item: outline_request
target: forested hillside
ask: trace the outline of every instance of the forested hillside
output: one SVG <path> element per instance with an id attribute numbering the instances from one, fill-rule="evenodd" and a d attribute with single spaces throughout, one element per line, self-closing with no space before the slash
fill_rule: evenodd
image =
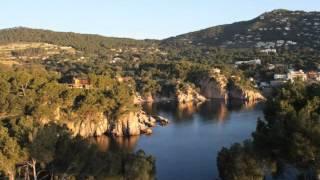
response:
<path id="1" fill-rule="evenodd" d="M 219 153 L 217 160 L 221 178 L 225 180 L 239 180 L 254 179 L 261 180 L 268 176 L 273 179 L 318 179 L 319 175 L 319 149 L 320 125 L 319 120 L 320 116 L 319 112 L 320 108 L 320 88 L 319 84 L 306 85 L 300 82 L 288 84 L 284 87 L 277 90 L 274 95 L 274 98 L 268 100 L 264 112 L 265 117 L 259 120 L 257 124 L 256 131 L 252 134 L 252 138 L 242 143 L 235 143 L 229 148 L 223 148 Z"/>
<path id="2" fill-rule="evenodd" d="M 275 74 L 285 74 L 289 68 L 300 69 L 320 74 L 320 13 L 296 11 L 277 10 L 261 15 L 253 20 L 215 27 L 159 41 L 155 40 L 138 40 L 123 38 L 114 38 L 95 35 L 25 28 L 20 27 L 0 30 L 0 178 L 18 178 L 87 179 L 93 177 L 97 179 L 155 179 L 155 159 L 141 152 L 133 153 L 119 151 L 101 152 L 96 145 L 86 138 L 104 135 L 115 137 L 136 136 L 142 134 L 152 134 L 152 126 L 167 124 L 168 120 L 146 113 L 143 109 L 142 103 L 147 103 L 174 101 L 178 104 L 196 107 L 207 100 L 218 99 L 228 101 L 232 99 L 253 103 L 265 99 L 261 92 L 263 88 L 261 84 L 272 81 Z M 298 81 L 296 84 L 284 84 L 285 88 L 278 88 L 273 99 L 268 99 L 264 119 L 259 121 L 252 140 L 223 149 L 218 157 L 219 171 L 223 179 L 262 179 L 264 175 L 263 163 L 268 161 L 272 166 L 283 161 L 296 164 L 296 168 L 306 167 L 320 170 L 319 165 L 320 111 L 319 85 L 306 85 Z M 262 156 L 257 156 L 258 151 Z"/>
<path id="3" fill-rule="evenodd" d="M 106 37 L 99 35 L 86 34 L 82 34 L 70 32 L 58 32 L 47 30 L 26 28 L 22 27 L 17 27 L 19 28 L 14 28 L 4 29 L 0 31 L 0 44 L 22 42 L 43 42 L 63 46 L 70 46 L 78 50 L 90 53 L 99 53 L 106 50 L 106 49 L 122 47 L 142 47 L 151 45 L 152 41 L 146 41 L 140 40 L 142 41 L 132 39 L 124 38 L 118 38 Z"/>
<path id="4" fill-rule="evenodd" d="M 0 30 L 0 44 L 23 42 L 40 42 L 63 46 L 70 46 L 75 49 L 86 53 L 98 55 L 100 59 L 104 59 L 115 62 L 125 60 L 154 60 L 158 61 L 167 60 L 180 60 L 207 61 L 223 63 L 231 63 L 235 60 L 243 60 L 266 56 L 267 53 L 260 53 L 261 50 L 267 50 L 276 51 L 279 57 L 266 57 L 278 62 L 281 61 L 304 61 L 305 63 L 309 60 L 316 61 L 318 54 L 316 50 L 320 50 L 320 12 L 314 12 L 295 11 L 281 10 L 275 10 L 263 14 L 249 21 L 237 22 L 232 24 L 216 26 L 210 28 L 173 37 L 159 41 L 155 40 L 138 40 L 122 38 L 114 38 L 97 35 L 82 34 L 69 32 L 56 32 L 47 30 L 24 28 L 20 27 Z M 290 55 L 297 53 L 302 55 L 295 55 L 291 59 Z"/>
<path id="5" fill-rule="evenodd" d="M 264 14 L 263 14 L 249 21 L 238 22 L 231 24 L 217 26 L 173 37 L 162 41 L 162 45 L 165 46 L 175 47 L 179 48 L 187 46 L 204 47 L 238 48 L 260 48 L 264 49 L 268 48 L 285 49 L 310 48 L 311 49 L 320 49 L 320 41 L 319 37 L 320 31 L 320 12 L 289 11 L 287 10 L 275 10 Z"/>

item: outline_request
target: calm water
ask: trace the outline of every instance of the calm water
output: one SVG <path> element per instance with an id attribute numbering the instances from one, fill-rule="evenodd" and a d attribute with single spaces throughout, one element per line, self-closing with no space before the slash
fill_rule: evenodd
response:
<path id="1" fill-rule="evenodd" d="M 251 106 L 240 103 L 231 103 L 227 104 L 219 101 L 211 101 L 203 104 L 197 107 L 191 105 L 187 105 L 178 107 L 175 103 L 168 103 L 145 105 L 144 108 L 148 113 L 160 115 L 169 119 L 171 123 L 167 126 L 154 128 L 151 136 L 132 137 L 128 139 L 123 138 L 112 140 L 105 138 L 100 139 L 102 148 L 111 149 L 110 144 L 116 144 L 117 148 L 123 148 L 135 151 L 142 148 L 146 153 L 152 155 L 156 158 L 157 178 L 161 180 L 194 179 L 215 179 L 219 177 L 216 162 L 217 152 L 223 147 L 229 147 L 232 143 L 239 142 L 250 137 L 251 133 L 255 130 L 257 118 L 262 116 L 262 105 Z"/>

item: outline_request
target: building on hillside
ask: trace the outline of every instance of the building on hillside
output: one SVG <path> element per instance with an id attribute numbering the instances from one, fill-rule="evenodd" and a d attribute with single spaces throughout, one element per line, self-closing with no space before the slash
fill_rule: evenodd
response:
<path id="1" fill-rule="evenodd" d="M 129 81 L 133 80 L 132 77 L 126 76 L 128 77 L 117 76 L 116 79 L 119 83 L 127 82 L 131 82 Z"/>
<path id="2" fill-rule="evenodd" d="M 303 70 L 296 71 L 290 70 L 287 75 L 287 79 L 293 82 L 295 80 L 299 79 L 303 81 L 306 81 L 307 80 L 307 76 L 304 72 Z"/>
<path id="3" fill-rule="evenodd" d="M 268 53 L 277 53 L 277 50 L 276 49 L 272 49 L 268 48 L 269 49 L 264 49 L 259 52 L 270 54 Z"/>
<path id="4" fill-rule="evenodd" d="M 215 73 L 219 74 L 221 71 L 219 68 L 214 68 L 213 67 L 212 72 Z"/>
<path id="5" fill-rule="evenodd" d="M 280 64 L 274 64 L 276 69 L 280 69 L 284 72 L 287 72 L 289 68 L 290 65 L 283 64 L 279 63 Z"/>
<path id="6" fill-rule="evenodd" d="M 311 80 L 320 81 L 320 72 L 314 71 L 311 71 L 307 72 L 308 81 L 309 80 Z"/>
<path id="7" fill-rule="evenodd" d="M 253 59 L 255 60 L 243 61 L 236 61 L 235 64 L 236 66 L 244 64 L 255 65 L 261 65 L 261 60 L 259 59 Z"/>
<path id="8" fill-rule="evenodd" d="M 260 82 L 260 83 L 259 87 L 262 88 L 266 88 L 270 87 L 270 84 L 266 82 Z"/>
<path id="9" fill-rule="evenodd" d="M 123 60 L 121 57 L 115 57 L 109 62 L 111 63 L 115 63 L 119 62 Z"/>
<path id="10" fill-rule="evenodd" d="M 267 68 L 268 70 L 272 70 L 275 69 L 276 66 L 273 64 L 267 64 Z"/>
<path id="11" fill-rule="evenodd" d="M 87 78 L 80 78 L 74 77 L 72 78 L 72 82 L 73 83 L 69 84 L 69 87 L 73 88 L 77 88 L 90 89 L 92 87 L 89 79 Z"/>
<path id="12" fill-rule="evenodd" d="M 272 80 L 271 82 L 270 80 L 270 85 L 273 87 L 278 87 L 282 86 L 287 83 L 287 80 Z"/>
<path id="13" fill-rule="evenodd" d="M 274 80 L 275 80 L 284 79 L 282 80 L 287 79 L 287 74 L 274 74 Z"/>

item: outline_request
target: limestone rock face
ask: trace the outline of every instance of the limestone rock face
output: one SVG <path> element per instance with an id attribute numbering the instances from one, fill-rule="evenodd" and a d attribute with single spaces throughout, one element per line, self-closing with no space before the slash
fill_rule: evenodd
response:
<path id="1" fill-rule="evenodd" d="M 176 93 L 172 93 L 169 95 L 165 96 L 157 95 L 153 95 L 150 93 L 145 94 L 140 102 L 141 103 L 145 102 L 150 103 L 159 102 L 176 101 L 179 103 L 196 102 L 196 103 L 200 102 L 204 102 L 206 99 L 205 97 L 199 94 L 196 90 L 189 86 L 187 86 L 186 90 L 182 91 L 183 90 L 177 90 Z"/>
<path id="2" fill-rule="evenodd" d="M 73 120 L 67 122 L 66 125 L 71 131 L 74 135 L 78 135 L 82 137 L 100 136 L 107 132 L 110 126 L 108 120 L 103 113 L 97 113 L 97 114 L 89 116 L 86 118 L 79 120 L 75 121 L 71 121 Z"/>
<path id="3" fill-rule="evenodd" d="M 228 98 L 228 94 L 227 87 L 228 80 L 224 75 L 217 73 L 215 73 L 208 77 L 203 77 L 205 78 L 201 79 L 199 84 L 201 93 L 204 97 L 214 99 L 226 99 Z"/>
<path id="4" fill-rule="evenodd" d="M 179 90 L 176 93 L 176 98 L 178 103 L 181 104 L 192 102 L 198 103 L 206 101 L 206 98 L 198 93 L 198 92 L 189 86 L 187 86 L 186 90 L 183 91 Z"/>
<path id="5" fill-rule="evenodd" d="M 241 80 L 240 77 L 233 77 L 233 79 L 229 79 L 224 75 L 219 72 L 212 72 L 211 74 L 206 77 L 202 77 L 199 82 L 199 85 L 201 89 L 201 94 L 207 98 L 218 99 L 225 99 L 223 100 L 232 99 L 238 99 L 252 102 L 257 101 L 263 100 L 265 99 L 262 94 L 258 91 L 251 87 L 247 87 L 243 85 L 240 85 L 239 81 Z M 232 84 L 231 86 L 230 88 L 230 84 Z M 237 83 L 234 82 L 239 82 Z"/>
<path id="6" fill-rule="evenodd" d="M 102 113 L 96 113 L 88 115 L 84 119 L 84 117 L 80 118 L 77 114 L 73 114 L 63 122 L 66 126 L 72 133 L 75 136 L 80 135 L 78 136 L 85 137 L 100 136 L 106 134 L 117 136 L 133 136 L 143 134 L 151 134 L 152 130 L 151 128 L 157 125 L 157 122 L 163 126 L 163 121 L 157 121 L 155 117 L 146 114 L 144 111 L 141 110 L 136 112 L 129 112 L 122 115 L 116 119 L 110 120 Z M 45 118 L 43 121 L 43 125 L 49 123 L 49 119 Z"/>
<path id="7" fill-rule="evenodd" d="M 110 131 L 112 135 L 117 136 L 131 136 L 138 135 L 143 133 L 147 133 L 149 134 L 153 132 L 150 128 L 155 126 L 156 125 L 156 121 L 153 117 L 149 116 L 143 111 L 138 111 L 140 112 L 130 112 L 120 116 L 116 121 L 114 125 L 114 129 Z"/>
<path id="8" fill-rule="evenodd" d="M 251 102 L 265 100 L 265 98 L 261 93 L 257 91 L 244 89 L 239 87 L 233 87 L 229 92 L 229 94 L 230 98 L 243 100 Z"/>

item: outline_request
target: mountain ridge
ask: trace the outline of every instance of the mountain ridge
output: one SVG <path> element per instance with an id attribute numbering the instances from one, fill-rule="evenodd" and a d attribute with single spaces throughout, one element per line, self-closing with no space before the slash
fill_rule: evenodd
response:
<path id="1" fill-rule="evenodd" d="M 162 41 L 162 44 L 166 45 L 189 46 L 187 45 L 199 46 L 203 46 L 229 48 L 293 48 L 291 46 L 295 46 L 299 48 L 309 47 L 308 48 L 320 49 L 320 40 L 318 37 L 320 34 L 320 12 L 314 11 L 310 12 L 300 11 L 292 11 L 279 9 L 264 13 L 257 17 L 247 21 L 242 21 L 229 24 L 215 26 L 200 30 L 168 38 Z M 282 45 L 277 45 L 278 43 Z"/>
<path id="2" fill-rule="evenodd" d="M 91 53 L 98 53 L 106 49 L 121 47 L 142 46 L 148 46 L 154 42 L 154 40 L 137 40 L 128 38 L 124 38 L 108 37 L 96 34 L 86 34 L 71 32 L 59 32 L 50 30 L 38 29 L 23 27 L 16 27 L 12 28 L 0 29 L 0 44 L 12 43 L 21 42 L 41 42 L 65 46 L 69 46 L 73 47 L 78 50 Z"/>
<path id="3" fill-rule="evenodd" d="M 70 32 L 58 32 L 50 30 L 37 29 L 22 27 L 9 28 L 0 30 L 0 44 L 14 42 L 43 42 L 66 46 L 71 46 L 79 50 L 94 53 L 100 52 L 108 48 L 121 47 L 144 47 L 154 45 L 158 45 L 161 47 L 166 48 L 201 47 L 232 48 L 250 48 L 267 49 L 271 48 L 278 49 L 301 49 L 306 48 L 311 49 L 320 50 L 320 12 L 316 11 L 293 11 L 282 9 L 277 9 L 272 11 L 264 13 L 250 20 L 215 26 L 171 37 L 161 40 L 139 40 L 128 38 L 109 37 L 96 34 L 85 34 Z"/>

